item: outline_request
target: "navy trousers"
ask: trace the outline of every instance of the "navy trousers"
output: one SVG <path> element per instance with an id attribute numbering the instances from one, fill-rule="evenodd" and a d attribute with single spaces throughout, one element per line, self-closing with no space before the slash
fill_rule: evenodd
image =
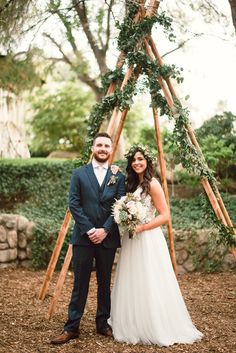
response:
<path id="1" fill-rule="evenodd" d="M 70 332 L 78 332 L 80 323 L 83 314 L 88 294 L 90 278 L 93 267 L 93 259 L 95 259 L 96 267 L 96 274 L 98 287 L 97 298 L 96 329 L 100 330 L 106 327 L 108 318 L 110 317 L 110 309 L 111 305 L 110 300 L 110 289 L 111 275 L 116 249 L 117 248 L 106 248 L 101 244 L 96 245 L 92 244 L 93 245 L 85 246 L 73 245 L 73 256 L 72 260 L 74 273 L 74 284 L 68 310 L 68 319 L 64 327 L 64 330 Z"/>

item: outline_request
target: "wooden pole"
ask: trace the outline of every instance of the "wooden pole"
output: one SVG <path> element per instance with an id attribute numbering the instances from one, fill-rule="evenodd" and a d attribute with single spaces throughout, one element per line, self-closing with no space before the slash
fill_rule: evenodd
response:
<path id="1" fill-rule="evenodd" d="M 165 81 L 162 77 L 159 77 L 158 80 L 159 83 L 166 99 L 167 103 L 170 106 L 168 107 L 172 107 L 174 106 L 174 102 L 171 94 Z M 154 55 L 150 47 L 147 39 L 144 39 L 145 49 L 147 53 L 152 60 L 154 60 Z"/>
<path id="2" fill-rule="evenodd" d="M 38 298 L 41 300 L 44 300 L 46 293 L 48 289 L 49 283 L 52 277 L 61 249 L 71 221 L 71 214 L 69 210 L 67 210 L 65 215 L 64 220 L 60 229 L 56 243 L 46 272 L 43 284 L 42 284 Z"/>
<path id="3" fill-rule="evenodd" d="M 215 186 L 216 192 L 215 190 L 216 196 L 209 182 L 207 183 L 203 180 L 202 184 L 209 198 L 211 204 L 215 213 L 216 214 L 220 215 L 220 221 L 227 226 L 232 227 L 232 223 L 229 216 L 227 211 L 224 205 L 219 192 L 217 186 Z M 178 99 L 170 79 L 166 80 L 167 88 L 164 84 L 164 79 L 160 77 L 158 81 L 162 87 L 164 95 L 169 106 L 172 111 L 174 104 L 173 97 Z M 163 62 L 161 57 L 158 52 L 155 44 L 150 35 L 149 41 L 152 51 L 153 55 L 152 55 L 147 41 L 145 41 L 145 46 L 148 53 L 151 58 L 154 56 L 162 67 Z M 189 138 L 198 151 L 204 160 L 204 158 L 201 149 L 197 141 L 193 130 L 190 124 L 186 124 L 186 128 L 188 133 Z M 230 249 L 230 250 L 236 258 L 236 249 Z M 211 200 L 214 194 L 214 202 Z M 172 96 L 170 100 L 170 92 Z M 234 233 L 236 234 L 235 228 Z M 169 90 L 168 93 L 167 86 Z"/>
<path id="4" fill-rule="evenodd" d="M 159 6 L 160 1 L 154 0 L 152 0 L 148 6 L 148 8 L 145 15 L 144 11 L 144 7 L 141 7 L 139 14 L 140 17 L 137 20 L 137 21 L 141 18 L 146 17 L 150 17 L 154 15 L 154 14 L 157 10 Z M 110 119 L 109 124 L 107 130 L 107 132 L 110 136 L 114 130 L 115 122 L 119 117 L 121 120 L 121 117 L 117 108 L 115 108 Z M 123 81 L 121 85 L 121 90 L 123 90 L 131 76 L 133 72 L 133 67 L 129 67 L 128 71 L 127 71 Z M 136 46 L 137 51 L 141 46 L 141 41 L 139 41 Z"/>
<path id="5" fill-rule="evenodd" d="M 215 195 L 211 187 L 207 178 L 205 177 L 204 176 L 201 180 L 201 182 L 206 192 L 213 209 L 218 219 L 221 220 L 224 225 L 227 226 L 227 223 L 219 205 Z"/>
<path id="6" fill-rule="evenodd" d="M 114 108 L 112 115 L 110 119 L 109 124 L 107 130 L 107 132 L 110 136 L 114 130 L 115 122 L 119 114 L 119 110 L 116 106 L 116 108 Z M 126 73 L 122 83 L 121 86 L 121 92 L 127 84 L 127 83 L 131 76 L 133 72 L 133 67 L 129 67 Z"/>
<path id="7" fill-rule="evenodd" d="M 48 312 L 47 318 L 50 319 L 53 314 L 60 295 L 67 273 L 72 257 L 72 247 L 71 243 L 68 247 L 67 253 L 65 257 L 62 269 L 58 278 L 58 280 L 55 289 L 54 294 L 49 307 Z"/>
<path id="8" fill-rule="evenodd" d="M 213 191 L 209 183 L 208 179 L 204 177 L 204 178 L 201 179 L 201 182 L 208 196 L 209 200 L 216 215 L 219 220 L 226 226 L 232 227 L 235 235 L 235 230 L 233 227 L 233 225 L 231 220 L 229 217 L 227 210 L 226 210 L 222 199 L 221 198 L 222 205 L 217 201 L 219 201 Z M 236 260 L 236 248 L 229 248 L 230 251 Z M 222 206 L 226 211 L 226 213 L 222 212 Z M 222 197 L 219 194 L 220 198 Z"/>
<path id="9" fill-rule="evenodd" d="M 154 126 L 155 124 L 156 138 L 157 142 L 158 156 L 160 168 L 161 182 L 162 185 L 169 210 L 170 212 L 170 206 L 166 174 L 166 165 L 164 157 L 163 147 L 161 138 L 161 134 L 159 121 L 158 112 L 156 108 L 153 108 Z M 175 272 L 177 275 L 176 257 L 175 255 L 174 242 L 172 225 L 171 216 L 167 224 L 169 241 L 170 253 L 173 268 Z"/>
<path id="10" fill-rule="evenodd" d="M 119 124 L 116 131 L 114 139 L 113 144 L 112 152 L 109 160 L 110 165 L 114 159 L 114 158 L 118 145 L 121 134 L 124 124 L 125 119 L 128 111 L 128 109 L 126 109 L 122 112 L 121 117 L 119 121 Z"/>
<path id="11" fill-rule="evenodd" d="M 164 63 L 161 57 L 153 40 L 151 36 L 149 38 L 149 43 L 151 47 L 152 51 L 160 66 L 163 66 L 164 64 Z M 174 97 L 178 99 L 177 95 L 174 89 L 171 81 L 170 78 L 166 78 L 165 80 L 172 95 Z"/>

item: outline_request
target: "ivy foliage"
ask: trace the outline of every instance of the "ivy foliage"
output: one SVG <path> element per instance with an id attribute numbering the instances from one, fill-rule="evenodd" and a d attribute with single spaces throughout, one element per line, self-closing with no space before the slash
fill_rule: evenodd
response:
<path id="1" fill-rule="evenodd" d="M 150 35 L 153 25 L 157 23 L 163 26 L 164 32 L 168 33 L 170 41 L 174 39 L 173 32 L 171 25 L 172 20 L 163 13 L 159 14 L 155 14 L 151 17 L 145 17 L 136 24 L 133 20 L 135 15 L 139 9 L 138 4 L 131 0 L 126 2 L 128 7 L 127 14 L 122 23 L 117 23 L 120 33 L 118 39 L 118 47 L 122 52 L 126 54 L 126 66 L 133 67 L 139 75 L 144 75 L 147 79 L 144 81 L 151 94 L 152 101 L 151 106 L 159 109 L 161 115 L 166 115 L 173 120 L 175 125 L 173 135 L 175 144 L 179 151 L 180 160 L 182 164 L 189 172 L 208 179 L 213 189 L 216 189 L 216 182 L 213 171 L 209 168 L 202 154 L 192 142 L 189 135 L 189 110 L 182 106 L 180 101 L 173 97 L 174 102 L 173 106 L 169 106 L 166 99 L 163 94 L 161 88 L 160 80 L 174 78 L 179 84 L 184 80 L 181 76 L 181 69 L 176 68 L 175 65 L 161 65 L 147 55 L 143 41 L 146 38 Z M 89 121 L 88 134 L 84 156 L 84 161 L 88 161 L 92 142 L 94 136 L 99 129 L 104 118 L 109 116 L 112 110 L 116 107 L 121 110 L 129 109 L 133 101 L 132 97 L 136 92 L 136 80 L 133 74 L 125 87 L 122 91 L 118 88 L 110 95 L 105 97 L 102 102 L 97 104 L 92 111 Z M 229 246 L 236 245 L 236 241 L 233 231 L 228 227 L 221 225 L 221 229 L 219 233 L 223 242 L 226 241 Z M 105 79 L 106 87 L 111 83 L 118 82 L 121 78 L 123 73 L 122 69 L 116 69 L 113 74 L 111 71 Z M 211 207 L 208 206 L 207 213 L 211 212 Z"/>
<path id="2" fill-rule="evenodd" d="M 35 223 L 36 227 L 32 246 L 33 260 L 33 264 L 35 268 L 45 268 L 49 261 L 62 223 L 67 209 L 70 178 L 73 168 L 80 165 L 80 161 L 64 161 L 58 160 L 36 159 L 2 160 L 0 166 L 0 208 L 2 213 L 15 213 L 23 215 Z M 57 266 L 60 267 L 66 252 L 70 236 L 68 232 Z"/>

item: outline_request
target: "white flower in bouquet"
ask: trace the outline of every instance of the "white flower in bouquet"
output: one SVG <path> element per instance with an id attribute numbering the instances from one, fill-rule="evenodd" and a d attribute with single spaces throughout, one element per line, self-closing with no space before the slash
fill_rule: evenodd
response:
<path id="1" fill-rule="evenodd" d="M 123 230 L 129 232 L 129 238 L 133 238 L 135 228 L 138 225 L 145 222 L 147 211 L 146 207 L 139 196 L 135 196 L 133 193 L 128 193 L 127 195 L 122 197 L 114 203 L 113 208 L 113 213 L 115 222 L 122 227 Z"/>

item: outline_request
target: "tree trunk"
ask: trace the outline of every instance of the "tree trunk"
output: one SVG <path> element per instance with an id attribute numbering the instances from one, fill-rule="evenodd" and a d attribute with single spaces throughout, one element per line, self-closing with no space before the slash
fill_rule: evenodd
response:
<path id="1" fill-rule="evenodd" d="M 0 89 L 0 158 L 29 158 L 30 156 L 29 150 L 27 146 L 26 141 L 24 126 L 25 126 L 24 120 L 26 111 L 24 104 L 19 98 L 12 94 L 4 90 Z"/>
<path id="2" fill-rule="evenodd" d="M 235 30 L 236 32 L 236 0 L 229 0 L 230 6 L 231 7 L 232 19 Z"/>

